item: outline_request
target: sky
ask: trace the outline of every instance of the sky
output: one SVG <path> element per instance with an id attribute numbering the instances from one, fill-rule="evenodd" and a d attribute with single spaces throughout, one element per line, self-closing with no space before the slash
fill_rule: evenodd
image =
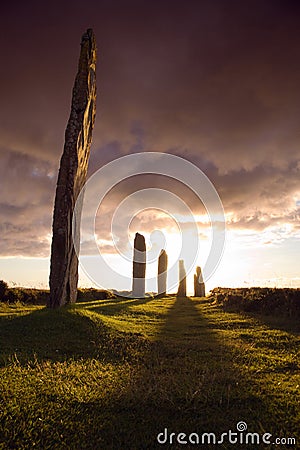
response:
<path id="1" fill-rule="evenodd" d="M 253 0 L 119 1 L 42 1 L 8 2 L 1 7 L 0 76 L 1 105 L 0 112 L 0 277 L 12 285 L 48 287 L 52 215 L 58 168 L 64 142 L 64 133 L 70 110 L 71 95 L 78 62 L 81 36 L 87 28 L 93 28 L 98 46 L 97 79 L 97 112 L 90 158 L 89 177 L 106 164 L 123 156 L 141 152 L 161 152 L 185 158 L 201 170 L 213 184 L 223 204 L 226 222 L 226 244 L 222 260 L 207 284 L 209 289 L 218 286 L 249 286 L 300 287 L 299 257 L 300 243 L 300 33 L 300 3 L 292 0 Z M 121 251 L 128 257 L 121 263 L 112 246 L 110 228 L 113 215 L 122 201 L 138 190 L 154 187 L 171 191 L 187 204 L 198 226 L 201 251 L 196 263 L 204 266 L 211 242 L 211 232 L 203 206 L 187 186 L 160 176 L 142 176 L 122 181 L 112 189 L 97 212 L 96 235 L 103 252 L 115 269 L 115 278 L 103 281 L 104 287 L 128 288 L 118 284 L 118 272 L 131 273 L 130 256 L 135 231 L 145 234 L 148 249 L 158 251 L 162 232 L 165 237 L 171 260 L 176 263 L 181 232 L 174 218 L 172 202 L 162 202 L 157 192 L 153 192 L 153 205 L 143 212 L 143 194 L 139 200 L 134 219 L 124 207 L 119 226 Z M 91 280 L 81 271 L 81 286 L 91 286 Z M 188 232 L 189 220 L 183 218 L 181 225 Z M 88 255 L 88 243 L 83 242 L 82 250 Z M 192 275 L 188 276 L 188 287 L 192 289 Z"/>

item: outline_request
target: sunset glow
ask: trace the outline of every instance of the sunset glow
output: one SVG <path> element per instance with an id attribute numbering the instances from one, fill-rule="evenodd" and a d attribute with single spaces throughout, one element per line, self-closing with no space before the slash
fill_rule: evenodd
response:
<path id="1" fill-rule="evenodd" d="M 223 204 L 226 221 L 226 245 L 223 258 L 214 274 L 207 282 L 208 289 L 219 285 L 236 286 L 299 286 L 300 214 L 299 110 L 300 92 L 298 88 L 300 72 L 298 10 L 295 2 L 286 7 L 280 2 L 257 2 L 257 8 L 245 8 L 242 1 L 225 7 L 206 1 L 170 11 L 167 5 L 140 4 L 133 11 L 121 4 L 118 14 L 110 4 L 87 3 L 79 13 L 62 4 L 57 15 L 50 3 L 33 13 L 33 6 L 21 7 L 17 20 L 10 3 L 2 11 L 4 35 L 11 38 L 2 44 L 7 69 L 1 72 L 0 153 L 1 196 L 0 213 L 1 234 L 0 251 L 0 278 L 12 284 L 48 287 L 53 206 L 59 163 L 63 147 L 65 126 L 69 112 L 71 91 L 78 54 L 78 37 L 90 22 L 96 35 L 100 57 L 97 72 L 99 86 L 97 111 L 89 167 L 89 177 L 108 163 L 124 156 L 138 153 L 159 152 L 180 156 L 200 169 L 213 184 Z M 197 223 L 200 248 L 194 265 L 204 266 L 211 244 L 211 224 L 206 209 L 189 187 L 173 179 L 149 174 L 123 180 L 108 193 L 97 213 L 95 228 L 97 243 L 101 251 L 116 269 L 131 276 L 132 242 L 136 231 L 146 236 L 150 261 L 146 271 L 155 276 L 157 256 L 165 241 L 171 266 L 179 256 L 182 235 L 188 237 L 193 223 Z M 82 233 L 82 258 L 92 257 L 90 237 Z M 175 197 L 183 202 L 191 212 L 175 207 Z M 103 283 L 121 289 L 117 277 Z M 192 293 L 193 277 L 193 272 L 188 276 L 188 290 Z M 85 287 L 93 283 L 82 274 L 80 280 Z M 159 194 L 159 190 L 172 193 L 172 200 Z M 138 20 L 146 7 L 148 21 Z M 154 189 L 151 199 L 144 194 L 148 188 Z M 126 175 L 127 166 L 118 172 Z M 115 216 L 115 228 L 110 229 Z"/>

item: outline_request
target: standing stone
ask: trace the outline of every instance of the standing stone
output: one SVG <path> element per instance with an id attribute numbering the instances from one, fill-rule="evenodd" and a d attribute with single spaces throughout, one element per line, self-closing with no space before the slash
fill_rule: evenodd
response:
<path id="1" fill-rule="evenodd" d="M 179 260 L 179 285 L 177 295 L 177 297 L 186 297 L 186 273 L 183 260 Z"/>
<path id="2" fill-rule="evenodd" d="M 158 275 L 157 279 L 158 291 L 158 295 L 162 297 L 166 295 L 167 285 L 167 276 L 168 258 L 167 254 L 165 250 L 161 250 L 158 260 Z"/>
<path id="3" fill-rule="evenodd" d="M 146 261 L 146 248 L 145 239 L 143 235 L 136 233 L 134 241 L 133 269 L 133 276 L 132 293 L 133 297 L 141 298 L 145 298 L 145 283 Z"/>
<path id="4" fill-rule="evenodd" d="M 194 296 L 197 297 L 205 297 L 205 284 L 203 280 L 202 272 L 201 267 L 197 266 L 196 269 L 196 273 L 194 276 Z"/>
<path id="5" fill-rule="evenodd" d="M 50 297 L 48 306 L 52 308 L 75 302 L 77 297 L 78 271 L 78 259 L 75 252 L 72 234 L 72 220 L 73 210 L 78 196 L 86 181 L 91 142 L 96 110 L 96 43 L 93 31 L 89 29 L 82 35 L 81 49 L 77 73 L 73 89 L 71 111 L 65 134 L 65 141 L 63 153 L 61 158 L 57 184 L 53 220 L 53 233 L 51 253 L 50 288 Z M 75 239 L 79 243 L 80 238 L 79 234 L 81 215 L 81 208 L 76 216 L 76 228 Z"/>

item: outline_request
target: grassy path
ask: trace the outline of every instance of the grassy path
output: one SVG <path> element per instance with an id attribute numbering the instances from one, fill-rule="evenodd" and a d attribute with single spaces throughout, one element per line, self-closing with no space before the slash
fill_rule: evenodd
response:
<path id="1" fill-rule="evenodd" d="M 295 437 L 299 445 L 279 446 L 283 448 L 300 448 L 300 417 L 299 398 L 300 381 L 299 332 L 290 324 L 279 320 L 273 321 L 220 311 L 203 299 L 184 299 L 169 298 L 156 300 L 109 300 L 81 303 L 59 311 L 52 311 L 35 307 L 0 307 L 0 449 L 123 449 L 198 448 L 191 444 L 181 445 L 176 440 L 178 433 L 197 433 L 201 439 L 202 433 L 215 433 L 217 438 L 230 429 L 235 433 L 237 422 L 244 421 L 250 433 L 273 434 L 269 439 Z M 250 445 L 229 443 L 227 437 L 218 445 L 203 444 L 199 448 L 277 448 L 276 445 Z M 168 429 L 168 444 L 159 444 L 156 436 Z M 177 435 L 170 438 L 172 431 Z"/>

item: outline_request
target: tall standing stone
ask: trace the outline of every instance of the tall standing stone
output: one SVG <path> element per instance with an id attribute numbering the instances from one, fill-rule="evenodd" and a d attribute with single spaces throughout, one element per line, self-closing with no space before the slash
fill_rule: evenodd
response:
<path id="1" fill-rule="evenodd" d="M 91 142 L 96 110 L 96 43 L 93 31 L 89 29 L 82 35 L 79 63 L 72 94 L 71 111 L 65 134 L 65 141 L 63 153 L 61 158 L 57 184 L 53 220 L 53 233 L 51 253 L 50 288 L 50 297 L 48 306 L 52 308 L 75 302 L 77 297 L 78 271 L 78 259 L 74 247 L 72 232 L 72 215 L 77 198 L 86 181 Z M 79 244 L 79 234 L 81 214 L 81 208 L 76 216 L 77 223 L 75 238 Z"/>
<path id="2" fill-rule="evenodd" d="M 167 274 L 168 262 L 168 258 L 167 254 L 165 250 L 161 250 L 158 260 L 158 275 L 157 279 L 158 291 L 158 296 L 162 296 L 166 295 L 167 285 Z"/>
<path id="3" fill-rule="evenodd" d="M 201 267 L 197 266 L 196 269 L 196 273 L 194 276 L 194 296 L 197 297 L 205 297 L 205 284 L 203 280 L 202 272 Z"/>
<path id="4" fill-rule="evenodd" d="M 143 235 L 136 233 L 134 241 L 133 267 L 133 276 L 132 293 L 133 297 L 141 298 L 145 297 L 145 284 L 146 262 L 146 248 L 145 239 Z"/>
<path id="5" fill-rule="evenodd" d="M 179 285 L 177 295 L 177 297 L 186 297 L 186 273 L 183 260 L 179 260 Z"/>

